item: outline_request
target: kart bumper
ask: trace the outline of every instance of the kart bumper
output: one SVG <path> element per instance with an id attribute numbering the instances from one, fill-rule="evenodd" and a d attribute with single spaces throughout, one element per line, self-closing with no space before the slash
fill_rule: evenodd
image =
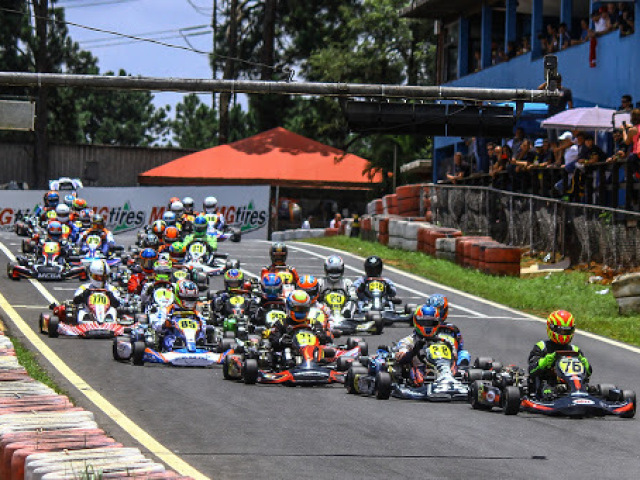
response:
<path id="1" fill-rule="evenodd" d="M 589 416 L 619 415 L 624 415 L 633 410 L 634 406 L 632 402 L 627 401 L 617 402 L 610 402 L 590 395 L 588 396 L 572 396 L 562 397 L 550 402 L 539 401 L 528 397 L 523 398 L 521 404 L 521 408 L 526 411 L 548 415 L 556 415 L 580 417 Z"/>
<path id="2" fill-rule="evenodd" d="M 226 353 L 216 353 L 203 349 L 198 349 L 194 352 L 189 352 L 184 349 L 177 349 L 170 352 L 159 352 L 147 347 L 144 354 L 143 359 L 143 363 L 151 363 L 166 364 L 178 367 L 210 367 L 222 363 Z"/>
<path id="3" fill-rule="evenodd" d="M 326 368 L 314 368 L 312 369 L 292 369 L 281 372 L 267 372 L 260 370 L 258 378 L 258 383 L 273 384 L 285 384 L 307 386 L 324 385 L 334 383 L 344 383 L 344 373 Z"/>

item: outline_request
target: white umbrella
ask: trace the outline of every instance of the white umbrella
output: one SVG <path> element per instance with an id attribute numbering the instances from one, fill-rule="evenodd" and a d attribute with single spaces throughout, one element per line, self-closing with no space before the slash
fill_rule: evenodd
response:
<path id="1" fill-rule="evenodd" d="M 563 111 L 542 121 L 541 126 L 548 129 L 579 129 L 591 131 L 611 131 L 613 128 L 613 119 L 615 118 L 616 129 L 621 127 L 623 119 L 630 124 L 630 115 L 627 113 L 618 113 L 612 109 L 600 108 L 596 106 L 587 108 L 576 108 Z"/>

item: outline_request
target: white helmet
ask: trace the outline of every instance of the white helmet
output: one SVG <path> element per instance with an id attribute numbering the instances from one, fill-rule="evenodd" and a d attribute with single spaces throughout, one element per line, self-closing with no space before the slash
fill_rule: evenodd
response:
<path id="1" fill-rule="evenodd" d="M 64 223 L 65 222 L 69 221 L 70 210 L 69 206 L 63 203 L 57 205 L 55 210 L 58 220 Z"/>
<path id="2" fill-rule="evenodd" d="M 185 212 L 189 214 L 193 214 L 194 208 L 194 201 L 192 197 L 186 197 L 184 198 L 183 198 L 182 202 Z"/>
<path id="3" fill-rule="evenodd" d="M 106 288 L 108 278 L 110 271 L 109 267 L 105 260 L 96 260 L 91 263 L 89 270 L 90 280 L 92 287 L 97 288 Z"/>
<path id="4" fill-rule="evenodd" d="M 184 210 L 184 206 L 182 202 L 178 201 L 171 203 L 171 211 L 177 215 L 178 217 L 182 214 Z"/>
<path id="5" fill-rule="evenodd" d="M 217 201 L 216 197 L 211 196 L 204 198 L 203 205 L 203 209 L 205 213 L 215 213 L 217 208 L 218 201 Z"/>

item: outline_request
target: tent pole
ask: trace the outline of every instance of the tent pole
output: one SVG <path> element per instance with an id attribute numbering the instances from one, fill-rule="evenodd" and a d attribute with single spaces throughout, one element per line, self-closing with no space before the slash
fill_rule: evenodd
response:
<path id="1" fill-rule="evenodd" d="M 279 185 L 275 185 L 275 212 L 274 227 L 273 231 L 278 231 L 279 213 Z"/>

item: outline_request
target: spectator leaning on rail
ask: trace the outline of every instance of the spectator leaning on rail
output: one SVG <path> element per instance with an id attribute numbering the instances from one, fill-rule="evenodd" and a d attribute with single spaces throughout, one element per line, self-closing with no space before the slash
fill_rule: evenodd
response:
<path id="1" fill-rule="evenodd" d="M 613 139 L 614 143 L 613 154 L 605 160 L 607 163 L 618 161 L 626 160 L 630 149 L 628 145 L 624 142 L 623 134 L 621 129 L 615 129 L 613 132 Z"/>
<path id="2" fill-rule="evenodd" d="M 455 183 L 459 180 L 470 175 L 470 168 L 467 164 L 463 162 L 463 157 L 461 152 L 456 152 L 454 155 L 454 162 L 452 171 L 446 175 L 448 182 Z"/>
<path id="3" fill-rule="evenodd" d="M 640 167 L 640 109 L 633 109 L 631 113 L 631 125 L 623 124 L 623 137 L 625 144 L 630 146 L 630 153 L 628 157 L 628 162 L 630 167 L 630 171 L 633 172 L 633 175 L 636 180 L 640 180 L 640 175 L 639 171 Z"/>

